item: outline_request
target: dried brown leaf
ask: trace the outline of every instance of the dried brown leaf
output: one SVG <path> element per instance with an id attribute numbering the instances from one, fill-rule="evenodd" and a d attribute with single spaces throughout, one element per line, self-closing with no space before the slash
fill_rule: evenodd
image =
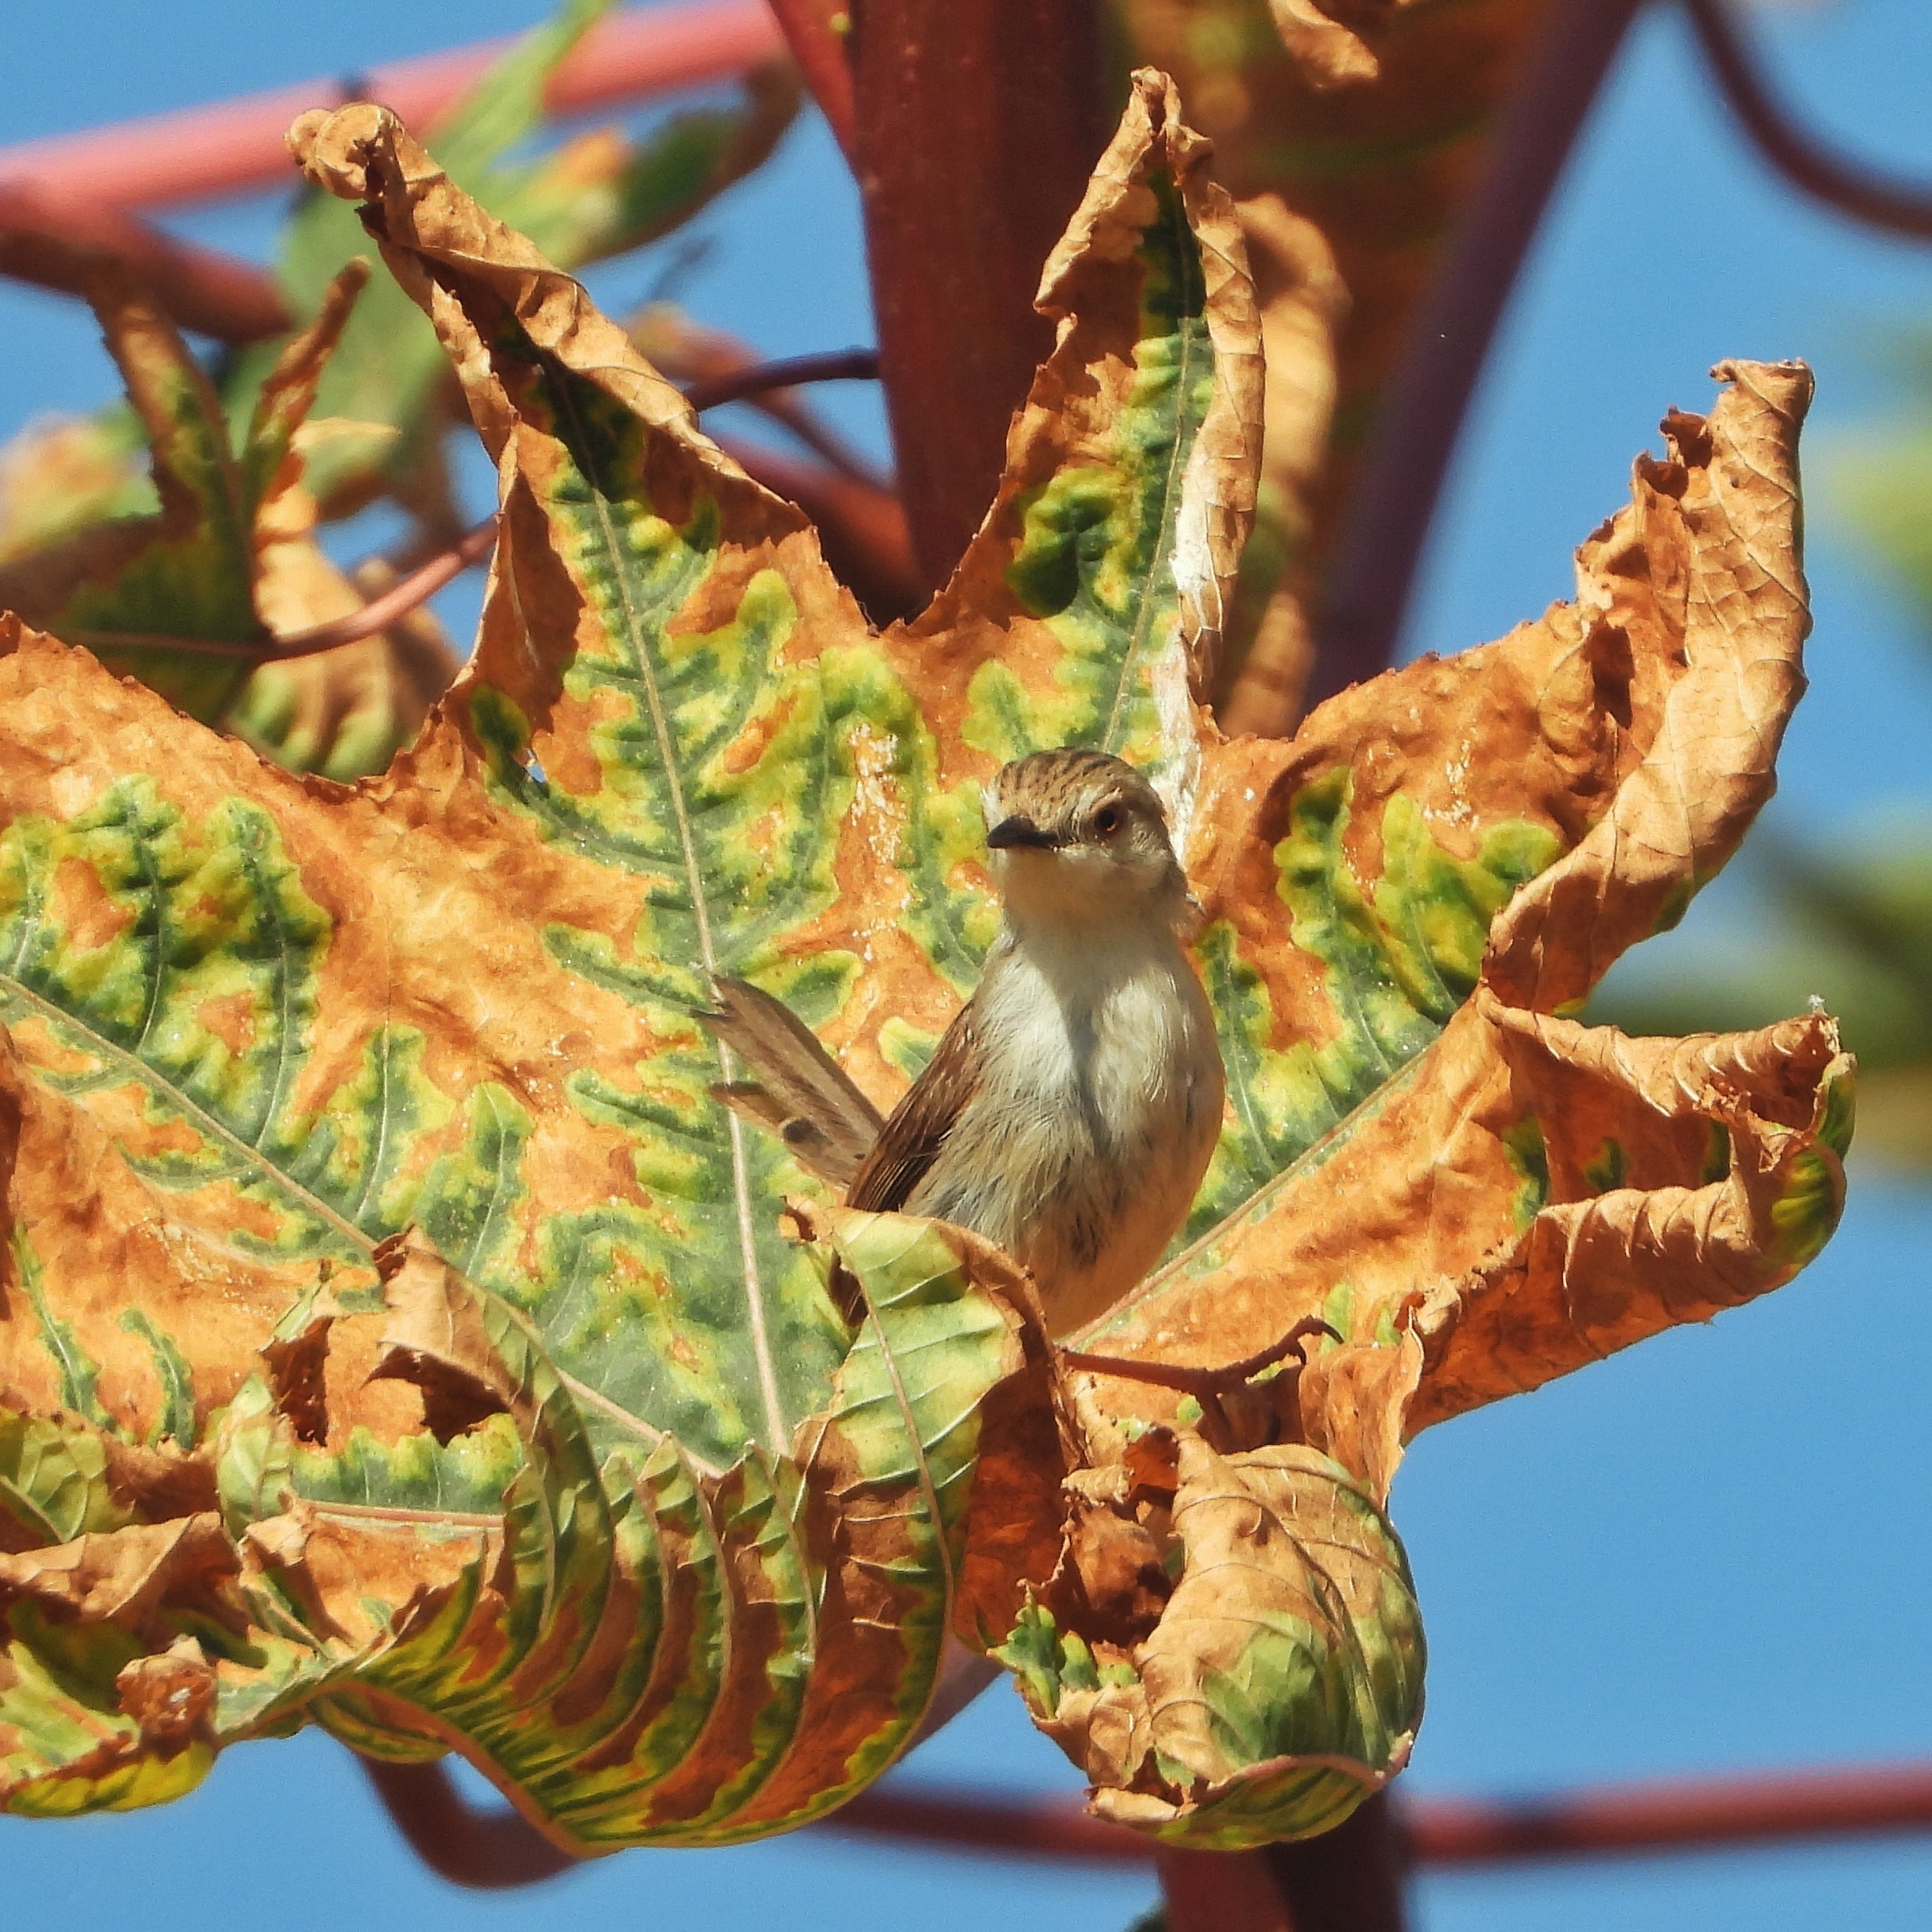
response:
<path id="1" fill-rule="evenodd" d="M 1231 662 L 1224 668 L 1220 720 L 1228 734 L 1283 735 L 1299 715 L 1315 652 L 1311 627 L 1315 594 L 1314 503 L 1328 459 L 1335 402 L 1335 339 L 1348 314 L 1348 297 L 1327 242 L 1315 224 L 1291 212 L 1278 195 L 1263 195 L 1240 203 L 1238 209 L 1260 307 L 1266 372 L 1261 470 L 1256 527 L 1244 558 L 1229 642 Z"/>
<path id="2" fill-rule="evenodd" d="M 1777 741 L 1802 684 L 1798 651 L 1808 624 L 1797 558 L 1795 439 L 1811 383 L 1798 366 L 1724 365 L 1728 388 L 1710 418 L 1668 417 L 1669 458 L 1639 461 L 1630 505 L 1578 551 L 1578 598 L 1498 643 L 1443 663 L 1426 660 L 1322 706 L 1290 745 L 1235 742 L 1208 760 L 1192 864 L 1207 918 L 1254 934 L 1243 951 L 1267 986 L 1275 1027 L 1317 1040 L 1334 1028 L 1330 973 L 1318 954 L 1272 946 L 1261 866 L 1281 843 L 1295 797 L 1323 770 L 1346 770 L 1343 859 L 1366 901 L 1389 888 L 1394 798 L 1463 854 L 1483 825 L 1542 823 L 1562 856 L 1518 892 L 1492 927 L 1475 995 L 1319 1154 L 1290 1166 L 1242 1217 L 1182 1258 L 1083 1344 L 1101 1352 L 1211 1366 L 1247 1357 L 1304 1317 L 1325 1318 L 1344 1339 L 1315 1348 L 1300 1384 L 1299 1430 L 1385 1495 L 1402 1440 L 1426 1423 L 1568 1371 L 1678 1321 L 1704 1319 L 1788 1280 L 1829 1233 L 1841 1201 L 1849 1067 L 1828 1017 L 1799 1017 L 1756 1035 L 1640 1042 L 1564 1018 L 1624 949 L 1679 916 L 1692 889 L 1725 860 L 1769 791 Z M 1146 1389 L 1115 1381 L 1087 1384 L 1081 1409 L 1104 1440 L 1111 1417 L 1174 1414 Z"/>
<path id="3" fill-rule="evenodd" d="M 1295 413 L 1277 419 L 1271 383 L 1268 464 L 1280 486 L 1272 495 L 1294 542 L 1256 553 L 1223 701 L 1229 729 L 1284 734 L 1297 722 L 1303 641 L 1314 617 L 1310 588 L 1323 567 L 1366 443 L 1448 235 L 1481 173 L 1498 110 L 1516 76 L 1548 0 L 1121 0 L 1121 14 L 1135 53 L 1175 75 L 1197 123 L 1215 143 L 1217 175 L 1244 206 L 1272 195 L 1322 239 L 1336 291 L 1328 345 L 1303 337 L 1292 350 L 1304 392 L 1333 394 L 1311 469 L 1301 459 L 1307 423 Z M 1300 297 L 1283 296 L 1294 318 Z M 1280 350 L 1269 340 L 1271 373 Z"/>
<path id="4" fill-rule="evenodd" d="M 1397 12 L 1419 0 L 1268 0 L 1283 45 L 1306 76 L 1309 86 L 1323 91 L 1374 81 L 1381 70 L 1375 49 Z"/>
<path id="5" fill-rule="evenodd" d="M 50 1615 L 92 1624 L 113 1623 L 139 1636 L 151 1636 L 167 1613 L 198 1612 L 239 1630 L 245 1623 L 226 1586 L 241 1571 L 240 1558 L 217 1515 L 203 1514 L 87 1536 L 57 1547 L 0 1556 L 0 1606 L 31 1598 Z"/>

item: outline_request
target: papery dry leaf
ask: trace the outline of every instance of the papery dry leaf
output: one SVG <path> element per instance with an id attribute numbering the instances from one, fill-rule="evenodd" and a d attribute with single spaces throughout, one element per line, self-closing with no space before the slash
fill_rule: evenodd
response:
<path id="1" fill-rule="evenodd" d="M 741 101 L 710 103 L 657 120 L 636 141 L 609 129 L 589 132 L 525 159 L 518 152 L 543 124 L 544 88 L 556 68 L 609 9 L 613 0 L 563 0 L 554 15 L 517 40 L 457 105 L 437 120 L 427 136 L 456 182 L 566 268 L 638 247 L 672 229 L 766 159 L 797 112 L 800 85 L 788 63 L 762 65 L 744 76 Z M 421 313 L 402 292 L 385 280 L 373 288 L 325 374 L 318 407 L 322 413 L 392 428 L 388 444 L 337 442 L 315 452 L 309 483 L 331 520 L 386 494 L 418 522 L 430 549 L 458 534 L 437 527 L 445 504 L 440 447 L 456 405 L 447 365 Z M 343 263 L 370 251 L 352 208 L 324 194 L 309 194 L 297 207 L 282 240 L 277 275 L 295 314 L 309 315 Z M 239 358 L 227 386 L 230 396 L 245 396 L 267 365 L 259 351 Z"/>
<path id="2" fill-rule="evenodd" d="M 721 1061 L 691 1013 L 716 970 L 750 970 L 860 1046 L 853 1072 L 883 1098 L 956 1002 L 990 930 L 972 855 L 989 730 L 1029 743 L 1076 731 L 1154 757 L 1189 743 L 1188 664 L 1205 647 L 1240 540 L 1255 350 L 1232 221 L 1160 84 L 1147 80 L 1090 203 L 1086 229 L 1123 259 L 1060 258 L 1068 335 L 1015 441 L 1017 476 L 952 598 L 957 625 L 872 641 L 796 512 L 762 492 L 691 427 L 688 409 L 569 281 L 454 190 L 380 110 L 359 107 L 301 130 L 312 171 L 371 200 L 369 223 L 441 330 L 506 482 L 500 543 L 473 663 L 383 781 L 353 790 L 276 774 L 235 742 L 195 736 L 152 697 L 29 635 L 6 662 L 10 1082 L 16 1318 L 0 1329 L 10 1403 L 80 1405 L 101 1432 L 151 1429 L 159 1358 L 117 1328 L 128 1284 L 191 1375 L 249 1601 L 277 1633 L 264 1664 L 216 1655 L 217 1742 L 304 1708 L 363 1750 L 408 1757 L 457 1734 L 574 1848 L 732 1837 L 814 1816 L 884 1767 L 920 1717 L 966 1561 L 964 1522 L 982 1408 L 1029 1356 L 1009 1268 L 891 1222 L 829 1235 L 860 1299 L 832 1293 L 829 1252 L 786 1241 L 776 1210 L 810 1180 L 710 1099 Z M 378 1241 L 413 1221 L 436 1248 L 435 1278 L 484 1320 L 488 1348 L 387 1333 Z M 60 1764 L 72 1804 L 108 1789 L 85 1704 L 65 1719 L 89 1751 Z M 323 1361 L 312 1302 L 324 1260 L 337 1305 Z M 1219 255 L 1204 278 L 1189 207 Z M 0 1737 L 27 1789 L 33 1753 Z M 1052 1545 L 1054 1519 L 1010 1546 Z"/>
<path id="3" fill-rule="evenodd" d="M 223 1587 L 238 1573 L 240 1563 L 217 1515 L 208 1513 L 151 1525 L 135 1524 L 61 1546 L 0 1557 L 0 1606 L 29 1600 L 45 1612 L 87 1624 L 118 1624 L 135 1636 L 149 1635 L 159 1618 L 188 1611 L 241 1622 L 233 1606 L 222 1603 Z"/>
<path id="4" fill-rule="evenodd" d="M 1324 90 L 1372 81 L 1381 73 L 1375 45 L 1399 10 L 1419 4 L 1421 0 L 1268 0 L 1283 45 L 1308 76 L 1310 85 Z"/>
<path id="5" fill-rule="evenodd" d="M 1803 373 L 1751 365 L 1585 554 L 1583 601 L 1449 665 L 1420 665 L 1323 707 L 1291 745 L 1221 739 L 1201 710 L 1255 488 L 1260 328 L 1236 218 L 1164 80 L 1146 74 L 1044 285 L 1059 338 L 1009 443 L 1009 474 L 954 583 L 917 624 L 871 637 L 802 523 L 696 433 L 684 402 L 572 283 L 455 189 L 382 109 L 361 104 L 297 126 L 304 167 L 364 211 L 396 277 L 432 315 L 502 481 L 501 534 L 476 654 L 409 752 L 358 788 L 289 777 L 18 625 L 0 666 L 4 1177 L 12 1232 L 0 1366 L 9 1410 L 80 1419 L 19 1445 L 45 1474 L 11 1520 L 137 1527 L 78 1444 L 206 1439 L 246 1639 L 205 1644 L 216 1695 L 194 1746 L 167 1758 L 121 1706 L 126 1649 L 52 1682 L 37 1626 L 9 1626 L 29 1707 L 0 1693 L 0 1765 L 11 1805 L 72 1809 L 181 1790 L 212 1748 L 310 1716 L 366 1752 L 413 1759 L 455 1743 L 572 1850 L 732 1840 L 817 1817 L 880 1771 L 915 1730 L 950 1634 L 1059 1687 L 1039 1705 L 1110 1785 L 1098 1806 L 1180 1840 L 1223 1845 L 1319 1829 L 1400 1765 L 1420 1711 L 1415 1607 L 1380 1495 L 1405 1428 L 1781 1279 L 1826 1232 L 1836 1206 L 1836 1064 L 1816 1022 L 1751 1041 L 1605 1050 L 1548 1015 L 1722 863 L 1766 789 L 1803 626 L 1791 473 Z M 1123 750 L 1161 782 L 1206 915 L 1198 951 L 1229 1063 L 1230 1116 L 1197 1213 L 1205 1239 L 1087 1339 L 1113 1355 L 1213 1367 L 1274 1348 L 1273 1371 L 1187 1409 L 1132 1374 L 1060 1374 L 1026 1280 L 982 1242 L 931 1223 L 837 1213 L 810 1175 L 712 1098 L 735 1070 L 692 1015 L 724 974 L 784 997 L 883 1107 L 954 1012 L 994 927 L 978 870 L 978 788 L 1005 757 L 1068 741 Z M 1318 1311 L 1340 1335 L 1298 1367 L 1275 1345 Z M 1552 1096 L 1620 1153 L 1574 1152 L 1547 1113 Z M 1440 1149 L 1444 1215 L 1413 1211 Z M 1351 1256 L 1334 1279 L 1310 1229 Z"/>
<path id="6" fill-rule="evenodd" d="M 1256 527 L 1245 554 L 1230 633 L 1236 666 L 1223 668 L 1221 722 L 1229 735 L 1278 732 L 1299 717 L 1313 663 L 1315 543 L 1312 507 L 1327 463 L 1335 400 L 1335 339 L 1347 315 L 1348 297 L 1328 245 L 1315 224 L 1291 213 L 1278 198 L 1269 194 L 1242 202 L 1239 210 L 1260 307 L 1266 371 L 1262 464 Z"/>
<path id="7" fill-rule="evenodd" d="M 1229 728 L 1285 734 L 1298 720 L 1307 635 L 1316 615 L 1310 600 L 1383 398 L 1449 232 L 1480 177 L 1496 116 L 1547 8 L 1546 0 L 1118 0 L 1123 33 L 1137 54 L 1175 74 L 1199 125 L 1214 141 L 1217 176 L 1244 205 L 1272 196 L 1320 237 L 1340 300 L 1330 304 L 1332 342 L 1303 333 L 1291 351 L 1304 394 L 1333 394 L 1332 415 L 1319 426 L 1310 466 L 1303 417 L 1269 411 L 1268 466 L 1280 515 L 1295 541 L 1278 558 L 1257 553 L 1222 700 Z M 1306 296 L 1291 284 L 1285 333 L 1297 330 Z M 1270 370 L 1287 366 L 1271 339 Z"/>

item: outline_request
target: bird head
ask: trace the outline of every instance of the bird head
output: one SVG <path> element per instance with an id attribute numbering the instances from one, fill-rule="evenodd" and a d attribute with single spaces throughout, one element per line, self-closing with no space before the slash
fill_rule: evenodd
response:
<path id="1" fill-rule="evenodd" d="M 1005 765 L 986 793 L 990 860 L 1012 916 L 1028 923 L 1069 921 L 1093 923 L 1158 915 L 1182 924 L 1189 904 L 1185 877 L 1174 853 L 1163 806 L 1147 779 L 1124 760 L 1099 751 L 1069 747 L 1036 752 Z"/>

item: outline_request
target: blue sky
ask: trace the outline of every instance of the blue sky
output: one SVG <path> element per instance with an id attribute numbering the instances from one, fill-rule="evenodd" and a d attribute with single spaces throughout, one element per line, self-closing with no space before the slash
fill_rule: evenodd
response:
<path id="1" fill-rule="evenodd" d="M 1928 1196 L 1860 1167 L 1843 1232 L 1806 1276 L 1773 1298 L 1425 1435 L 1397 1480 L 1393 1507 L 1415 1564 L 1431 1641 L 1430 1710 L 1410 1779 L 1417 1792 L 1519 1792 L 1609 1778 L 1895 1758 L 1932 1753 L 1932 1523 L 1923 1431 Z M 1884 404 L 1868 370 L 1875 329 L 1932 315 L 1932 252 L 1863 235 L 1792 199 L 1732 137 L 1675 16 L 1660 10 L 1640 28 L 1560 196 L 1483 392 L 1432 551 L 1410 646 L 1448 650 L 1497 634 L 1569 590 L 1570 548 L 1621 499 L 1630 461 L 1668 405 L 1702 407 L 1720 357 L 1805 355 L 1820 371 L 1813 438 L 1826 443 Z M 628 1854 L 531 1894 L 477 1900 L 424 1876 L 390 1835 L 346 1757 L 320 1737 L 237 1751 L 190 1801 L 160 1813 L 57 1825 L 0 1820 L 0 1880 L 12 1917 L 179 1930 L 268 1913 L 292 1932 L 605 1923 L 943 1932 L 997 1924 L 1117 1932 L 1151 1893 L 1134 1876 L 892 1853 L 817 1834 L 734 1852 Z M 373 65 L 532 22 L 541 0 L 476 0 L 463 9 L 356 0 L 304 10 L 229 0 L 7 0 L 0 9 L 0 142 Z M 1499 1932 L 1560 1923 L 1576 1932 L 1915 1922 L 1932 1878 L 1932 1842 L 1425 1879 L 1416 1915 L 1428 1932 Z M 1898 807 L 1931 811 L 1932 655 L 1834 524 L 1829 503 L 1812 506 L 1811 690 L 1791 731 L 1774 816 L 1816 839 Z M 715 245 L 680 292 L 696 312 L 782 355 L 869 338 L 853 191 L 816 123 L 703 224 Z M 1789 92 L 1847 145 L 1932 179 L 1932 11 L 1920 0 L 1843 0 L 1770 15 L 1763 26 Z M 71 304 L 0 284 L 0 435 L 37 413 L 101 401 L 112 378 L 86 318 Z M 916 1760 L 909 1773 L 1072 1791 L 1078 1780 L 998 1688 Z M 259 254 L 276 218 L 270 200 L 176 217 L 182 231 Z M 601 272 L 601 296 L 634 301 L 653 271 L 635 263 Z M 879 439 L 876 404 L 855 389 L 833 406 L 856 434 Z M 1693 914 L 1686 940 L 1716 943 L 1722 927 Z"/>

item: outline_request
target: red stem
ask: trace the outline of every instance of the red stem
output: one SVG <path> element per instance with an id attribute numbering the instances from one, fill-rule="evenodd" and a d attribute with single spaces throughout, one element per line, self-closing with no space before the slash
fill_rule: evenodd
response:
<path id="1" fill-rule="evenodd" d="M 123 262 L 178 325 L 233 344 L 284 333 L 294 325 L 272 278 L 249 263 L 178 240 L 106 204 L 32 182 L 0 179 L 0 274 L 70 295 L 86 295 L 91 268 L 105 257 Z"/>
<path id="2" fill-rule="evenodd" d="M 0 147 L 0 179 L 27 180 L 125 207 L 149 206 L 292 184 L 294 178 L 284 137 L 289 123 L 304 110 L 344 99 L 343 81 L 327 76 L 265 92 L 83 132 Z M 568 113 L 729 78 L 785 53 L 784 41 L 762 0 L 699 0 L 695 5 L 633 6 L 600 22 L 559 66 L 544 92 L 551 112 Z M 420 130 L 456 103 L 515 41 L 504 38 L 380 67 L 358 80 L 357 92 L 390 104 L 406 123 Z"/>
<path id="3" fill-rule="evenodd" d="M 1291 1868 L 1317 1845 L 1380 1839 L 1354 1848 L 1382 1869 L 1520 1864 L 1555 1860 L 1706 1851 L 1726 1847 L 1932 1832 L 1932 1763 L 1734 1777 L 1648 1782 L 1515 1801 L 1432 1799 L 1401 1804 L 1371 1799 L 1381 1814 L 1319 1839 L 1252 1855 Z M 1158 1856 L 1153 1840 L 1087 1816 L 1076 1803 L 1060 1797 L 1001 1797 L 978 1790 L 895 1781 L 854 1798 L 817 1829 L 836 1834 L 880 1837 L 971 1854 L 1145 1867 Z M 572 1863 L 521 1816 L 506 1809 L 476 1810 L 464 1803 L 442 1764 L 402 1767 L 359 1759 L 399 1830 L 431 1867 L 457 1884 L 492 1887 L 532 1883 Z M 1293 1910 L 1310 1911 L 1307 1876 L 1290 1868 L 1284 1879 Z M 1362 1932 L 1383 1922 L 1366 1916 L 1338 1922 Z"/>
<path id="4" fill-rule="evenodd" d="M 480 1811 L 467 1804 L 443 1763 L 402 1764 L 359 1756 L 358 1760 L 392 1822 L 422 1863 L 449 1882 L 467 1888 L 492 1890 L 526 1887 L 558 1875 L 578 1862 L 553 1845 L 522 1816 L 507 1809 Z"/>
<path id="5" fill-rule="evenodd" d="M 1286 1910 L 1289 1932 L 1402 1932 L 1405 1923 L 1405 1899 L 1412 1848 L 1385 1790 L 1368 1797 L 1340 1826 L 1316 1838 L 1270 1846 L 1253 1856 L 1266 1867 Z"/>
<path id="6" fill-rule="evenodd" d="M 1437 1799 L 1409 1808 L 1406 1827 L 1417 1863 L 1434 1866 L 1499 1864 L 1616 1855 L 1648 1854 L 1932 1831 L 1932 1765 L 1914 1764 L 1715 1779 L 1649 1781 L 1505 1802 Z"/>
<path id="7" fill-rule="evenodd" d="M 852 14 L 860 0 L 770 0 L 770 4 L 803 76 L 849 165 L 855 163 L 855 113 L 853 80 L 848 52 Z"/>
<path id="8" fill-rule="evenodd" d="M 822 555 L 835 576 L 852 591 L 868 618 L 880 629 L 896 618 L 909 618 L 923 607 L 927 598 L 914 562 L 904 512 L 897 496 L 875 484 L 766 449 L 719 437 L 719 445 L 758 481 L 796 504 L 816 527 Z"/>
<path id="9" fill-rule="evenodd" d="M 1872 171 L 1836 152 L 1798 123 L 1779 100 L 1724 0 L 1685 0 L 1689 18 L 1725 102 L 1764 159 L 1792 186 L 1865 225 L 1916 240 L 1932 240 L 1932 190 Z"/>
<path id="10" fill-rule="evenodd" d="M 1640 0 L 1551 0 L 1492 140 L 1482 177 L 1457 225 L 1409 336 L 1409 347 L 1379 417 L 1339 532 L 1330 567 L 1309 705 L 1387 668 L 1397 647 L 1422 551 L 1456 441 L 1499 321 L 1554 186 L 1639 6 Z"/>
<path id="11" fill-rule="evenodd" d="M 856 167 L 864 204 L 883 374 L 904 505 L 920 569 L 929 587 L 945 580 L 983 517 L 1003 468 L 1005 431 L 1052 343 L 1052 331 L 1031 306 L 1043 265 L 1080 199 L 1109 129 L 1098 0 L 869 0 L 852 10 Z"/>

